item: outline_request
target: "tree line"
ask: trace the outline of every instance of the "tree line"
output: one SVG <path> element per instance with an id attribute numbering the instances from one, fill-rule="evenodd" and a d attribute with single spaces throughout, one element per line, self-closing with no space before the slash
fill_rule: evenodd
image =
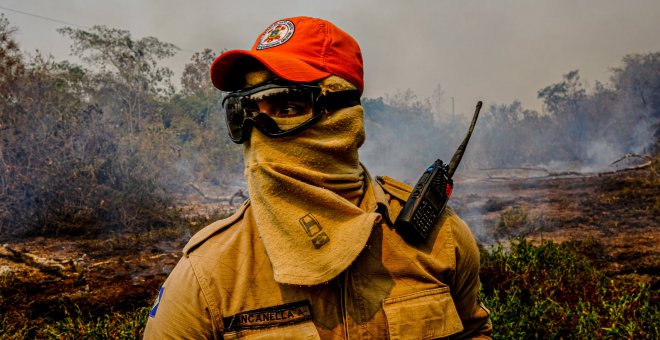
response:
<path id="1" fill-rule="evenodd" d="M 223 119 L 220 114 L 222 95 L 208 82 L 208 68 L 216 53 L 208 49 L 195 53 L 185 67 L 178 90 L 172 84 L 172 71 L 159 65 L 163 59 L 174 55 L 176 47 L 152 37 L 134 39 L 128 31 L 97 26 L 89 30 L 65 28 L 58 31 L 72 40 L 71 52 L 83 62 L 58 61 L 38 53 L 29 57 L 20 50 L 14 36 L 16 30 L 5 17 L 0 17 L 0 213 L 0 235 L 51 234 L 85 234 L 105 231 L 140 230 L 171 224 L 175 217 L 173 194 L 185 191 L 188 182 L 206 181 L 218 184 L 243 170 L 240 149 L 228 140 Z"/>
<path id="2" fill-rule="evenodd" d="M 58 31 L 72 40 L 71 51 L 81 62 L 59 61 L 39 53 L 28 55 L 20 49 L 15 37 L 16 30 L 3 15 L 0 22 L 0 237 L 36 234 L 87 234 L 107 231 L 142 230 L 171 224 L 176 217 L 176 195 L 190 192 L 189 183 L 205 183 L 227 187 L 241 180 L 243 168 L 242 148 L 228 140 L 221 106 L 222 96 L 208 80 L 209 67 L 217 53 L 208 48 L 195 53 L 184 67 L 178 86 L 173 86 L 173 72 L 162 65 L 162 60 L 176 54 L 177 47 L 153 37 L 136 39 L 126 30 L 95 26 L 88 30 L 64 28 Z M 660 53 L 627 55 L 608 84 L 598 83 L 589 93 L 580 81 L 578 71 L 568 72 L 561 81 L 538 91 L 546 107 L 543 113 L 524 109 L 518 101 L 507 105 L 491 105 L 483 113 L 463 166 L 472 167 L 516 166 L 562 161 L 596 162 L 604 149 L 615 153 L 638 152 L 657 152 L 660 105 Z M 463 117 L 439 116 L 429 99 L 420 100 L 410 91 L 378 98 L 363 98 L 367 142 L 359 152 L 373 175 L 390 175 L 412 182 L 425 167 L 438 157 L 448 160 L 465 133 L 468 123 Z"/>
<path id="3" fill-rule="evenodd" d="M 542 167 L 556 170 L 605 169 L 613 162 L 627 154 L 657 155 L 660 150 L 660 51 L 643 54 L 631 54 L 624 57 L 621 65 L 612 69 L 611 77 L 607 83 L 596 82 L 590 89 L 580 79 L 579 70 L 570 71 L 563 75 L 560 81 L 539 90 L 538 97 L 543 103 L 543 112 L 527 109 L 518 101 L 508 104 L 490 104 L 483 109 L 461 166 L 471 170 L 490 168 Z M 379 172 L 390 172 L 413 184 L 423 170 L 438 157 L 448 162 L 464 136 L 473 112 L 467 110 L 457 116 L 436 110 L 431 99 L 419 99 L 408 89 L 384 98 L 365 99 L 367 142 L 363 150 L 369 164 L 375 165 Z"/>

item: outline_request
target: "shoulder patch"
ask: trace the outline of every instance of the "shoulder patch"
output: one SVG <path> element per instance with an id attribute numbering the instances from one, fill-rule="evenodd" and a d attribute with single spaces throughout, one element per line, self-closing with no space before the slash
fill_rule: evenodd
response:
<path id="1" fill-rule="evenodd" d="M 164 292 L 165 287 L 163 286 L 161 286 L 157 299 L 151 309 L 149 315 L 150 318 L 154 318 L 155 317 L 161 300 Z"/>
<path id="2" fill-rule="evenodd" d="M 227 218 L 214 222 L 195 233 L 184 247 L 183 252 L 186 256 L 199 245 L 215 234 L 230 226 L 238 220 L 244 215 L 245 211 L 250 204 L 250 200 L 248 198 L 243 204 L 234 214 Z"/>
<path id="3" fill-rule="evenodd" d="M 312 319 L 312 311 L 310 302 L 307 300 L 270 307 L 247 311 L 231 316 L 224 318 L 223 321 L 225 332 L 229 332 L 248 329 L 255 329 L 286 325 L 306 321 Z"/>

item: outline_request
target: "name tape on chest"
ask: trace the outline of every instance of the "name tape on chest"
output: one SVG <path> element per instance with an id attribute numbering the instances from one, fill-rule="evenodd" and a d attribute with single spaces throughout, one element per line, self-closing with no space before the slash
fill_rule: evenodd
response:
<path id="1" fill-rule="evenodd" d="M 228 317 L 223 318 L 223 323 L 225 328 L 225 332 L 237 331 L 247 329 L 254 329 L 271 327 L 296 323 L 306 321 L 312 319 L 311 305 L 309 301 L 305 300 L 276 306 L 253 310 L 244 312 Z"/>

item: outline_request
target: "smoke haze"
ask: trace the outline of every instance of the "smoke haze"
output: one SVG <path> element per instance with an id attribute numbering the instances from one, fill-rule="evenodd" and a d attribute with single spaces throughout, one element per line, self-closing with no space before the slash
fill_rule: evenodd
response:
<path id="1" fill-rule="evenodd" d="M 478 100 L 483 100 L 486 105 L 520 100 L 526 108 L 541 110 L 542 104 L 536 97 L 537 90 L 553 82 L 567 70 L 579 69 L 588 85 L 608 77 L 610 67 L 617 64 L 624 55 L 634 52 L 642 53 L 660 50 L 659 32 L 660 2 L 653 0 L 625 2 L 615 0 L 595 1 L 544 0 L 531 2 L 519 1 L 348 1 L 289 0 L 281 1 L 228 1 L 204 0 L 185 2 L 172 0 L 108 1 L 62 0 L 0 0 L 0 6 L 56 19 L 84 27 L 102 25 L 130 30 L 136 37 L 153 36 L 185 49 L 165 62 L 179 75 L 192 52 L 208 48 L 218 51 L 225 49 L 248 49 L 260 31 L 274 20 L 285 17 L 304 15 L 326 18 L 353 35 L 361 45 L 365 61 L 366 97 L 374 98 L 409 87 L 422 98 L 430 97 L 439 83 L 446 93 L 443 110 L 450 113 L 451 96 L 455 98 L 456 107 L 466 111 Z M 60 59 L 69 58 L 69 42 L 54 30 L 66 25 L 0 8 L 15 26 L 21 27 L 18 38 L 24 51 L 39 50 Z"/>
<path id="2" fill-rule="evenodd" d="M 198 52 L 178 66 L 183 74 L 174 76 L 164 67 L 176 52 L 173 46 L 157 39 L 137 37 L 129 30 L 104 27 L 63 29 L 58 32 L 73 41 L 72 57 L 62 60 L 20 50 L 13 39 L 22 47 L 21 35 L 3 20 L 2 64 L 0 83 L 4 99 L 0 106 L 0 128 L 2 132 L 0 161 L 5 170 L 0 175 L 0 233 L 5 225 L 25 225 L 23 232 L 33 232 L 48 220 L 59 219 L 62 227 L 55 225 L 55 233 L 68 229 L 71 216 L 79 216 L 99 230 L 116 229 L 154 225 L 153 219 L 136 222 L 133 213 L 156 218 L 156 224 L 164 224 L 158 209 L 171 205 L 171 193 L 191 193 L 190 183 L 203 183 L 232 190 L 241 187 L 242 161 L 241 148 L 228 140 L 220 105 L 222 96 L 208 81 L 208 68 L 217 53 L 208 49 Z M 538 111 L 516 100 L 486 103 L 472 140 L 457 174 L 457 178 L 485 168 L 534 168 L 536 172 L 601 170 L 626 153 L 657 153 L 658 121 L 660 110 L 660 52 L 635 54 L 633 50 L 620 61 L 615 62 L 607 75 L 593 84 L 582 78 L 582 70 L 565 69 L 534 91 L 543 107 Z M 359 154 L 373 175 L 388 175 L 412 184 L 437 157 L 448 162 L 465 134 L 476 101 L 455 100 L 449 87 L 435 83 L 431 94 L 397 88 L 380 96 L 364 95 L 366 142 Z M 367 69 L 367 84 L 382 85 L 394 82 L 370 83 Z M 493 92 L 505 87 L 489 84 Z M 140 209 L 154 211 L 152 215 L 144 215 Z"/>

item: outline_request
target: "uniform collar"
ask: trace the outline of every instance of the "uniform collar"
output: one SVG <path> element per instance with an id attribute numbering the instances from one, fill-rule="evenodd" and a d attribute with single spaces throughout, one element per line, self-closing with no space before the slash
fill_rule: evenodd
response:
<path id="1" fill-rule="evenodd" d="M 388 224 L 392 225 L 392 221 L 389 209 L 389 201 L 388 196 L 379 185 L 375 185 L 373 179 L 364 165 L 361 162 L 360 165 L 363 169 L 365 174 L 365 182 L 366 186 L 362 201 L 360 203 L 360 208 L 366 212 L 377 212 L 386 219 Z"/>

